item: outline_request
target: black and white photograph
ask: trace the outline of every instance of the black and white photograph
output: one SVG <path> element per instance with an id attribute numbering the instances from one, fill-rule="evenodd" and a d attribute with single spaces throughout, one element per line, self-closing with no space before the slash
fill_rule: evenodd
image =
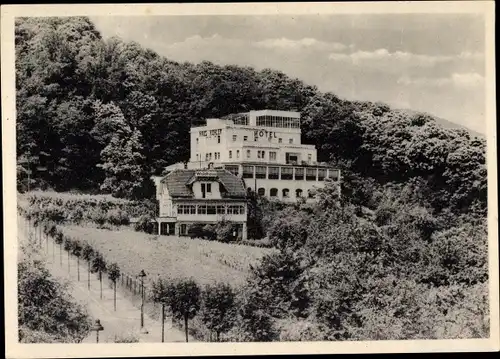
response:
<path id="1" fill-rule="evenodd" d="M 494 45 L 494 5 L 489 1 L 427 3 L 416 1 L 375 3 L 306 3 L 2 6 L 2 126 L 6 311 L 7 357 L 101 356 L 114 354 L 235 353 L 313 353 L 469 350 L 498 350 L 498 259 Z"/>

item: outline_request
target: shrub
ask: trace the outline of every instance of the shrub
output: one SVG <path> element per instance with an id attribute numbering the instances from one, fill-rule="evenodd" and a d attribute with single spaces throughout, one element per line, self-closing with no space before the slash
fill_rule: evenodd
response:
<path id="1" fill-rule="evenodd" d="M 205 239 L 212 240 L 216 240 L 217 238 L 217 234 L 215 225 L 207 224 L 203 227 L 203 238 Z"/>
<path id="2" fill-rule="evenodd" d="M 217 240 L 222 242 L 227 243 L 231 242 L 237 239 L 234 235 L 235 231 L 237 234 L 237 225 L 234 223 L 227 221 L 221 221 L 216 224 L 215 229 L 216 236 Z"/>
<path id="3" fill-rule="evenodd" d="M 117 209 L 113 209 L 108 212 L 106 218 L 107 216 L 107 222 L 113 225 L 119 226 L 120 225 L 128 225 L 130 224 L 130 220 L 126 213 L 124 211 Z"/>
<path id="4" fill-rule="evenodd" d="M 134 225 L 134 230 L 140 232 L 144 232 L 149 234 L 153 234 L 155 231 L 155 218 L 147 214 L 144 215 L 141 215 L 138 219 L 138 220 Z"/>
<path id="5" fill-rule="evenodd" d="M 40 261 L 23 259 L 18 265 L 18 307 L 19 341 L 24 342 L 81 342 L 89 333 L 91 322 L 85 308 L 76 303 L 70 295 L 67 288 L 54 279 Z"/>
<path id="6" fill-rule="evenodd" d="M 126 334 L 122 334 L 116 335 L 114 337 L 114 343 L 137 343 L 140 341 L 138 335 L 134 333 L 124 333 Z"/>
<path id="7" fill-rule="evenodd" d="M 188 235 L 192 238 L 204 238 L 204 227 L 202 224 L 198 223 L 194 223 L 189 225 L 187 231 Z"/>

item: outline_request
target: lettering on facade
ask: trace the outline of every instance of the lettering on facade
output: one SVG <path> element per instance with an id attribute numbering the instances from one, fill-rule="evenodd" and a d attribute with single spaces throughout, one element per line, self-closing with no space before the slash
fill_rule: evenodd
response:
<path id="1" fill-rule="evenodd" d="M 222 129 L 213 129 L 215 130 L 211 130 L 207 131 L 208 130 L 199 131 L 199 135 L 203 137 L 213 137 L 218 136 L 222 133 Z"/>
<path id="2" fill-rule="evenodd" d="M 254 136 L 256 140 L 259 137 L 268 137 L 269 139 L 276 138 L 277 138 L 276 133 L 276 132 L 264 130 L 254 130 Z"/>

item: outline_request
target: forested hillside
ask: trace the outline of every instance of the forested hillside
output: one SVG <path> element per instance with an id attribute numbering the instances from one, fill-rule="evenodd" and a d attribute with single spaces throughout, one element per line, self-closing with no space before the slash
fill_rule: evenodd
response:
<path id="1" fill-rule="evenodd" d="M 467 131 L 442 128 L 428 115 L 396 111 L 383 104 L 345 101 L 330 93 L 321 93 L 315 88 L 275 70 L 256 71 L 249 67 L 218 66 L 206 61 L 197 65 L 173 62 L 135 43 L 126 43 L 117 38 L 104 41 L 89 19 L 83 17 L 18 19 L 16 24 L 17 140 L 18 157 L 30 160 L 32 186 L 49 187 L 59 191 L 74 189 L 106 192 L 122 197 L 142 197 L 151 195 L 150 174 L 161 172 L 163 166 L 189 159 L 188 131 L 191 125 L 203 123 L 205 118 L 222 116 L 230 113 L 263 108 L 301 111 L 303 119 L 303 142 L 317 145 L 319 161 L 328 161 L 345 170 L 344 189 L 355 202 L 366 202 L 362 197 L 370 185 L 376 186 L 418 180 L 420 193 L 437 210 L 448 208 L 455 212 L 467 212 L 471 208 L 484 212 L 486 205 L 485 140 L 471 138 Z M 18 167 L 19 187 L 26 187 L 25 165 Z M 48 170 L 41 172 L 35 170 L 40 165 Z"/>
<path id="2" fill-rule="evenodd" d="M 207 118 L 256 109 L 296 110 L 302 112 L 302 142 L 317 145 L 319 161 L 326 161 L 342 169 L 342 194 L 340 203 L 332 185 L 318 192 L 318 204 L 298 203 L 291 205 L 254 198 L 250 201 L 249 228 L 259 238 L 263 233 L 279 251 L 266 257 L 256 266 L 238 296 L 237 314 L 227 340 L 308 340 L 458 338 L 487 337 L 489 332 L 486 202 L 487 186 L 484 139 L 471 137 L 467 130 L 444 128 L 430 115 L 394 110 L 383 104 L 345 101 L 330 93 L 324 93 L 278 71 L 215 65 L 206 61 L 197 65 L 172 62 L 134 43 L 125 43 L 115 38 L 105 41 L 87 18 L 18 18 L 16 26 L 17 114 L 17 146 L 19 159 L 18 188 L 23 191 L 27 186 L 26 162 L 32 171 L 30 187 L 110 193 L 116 197 L 139 198 L 152 196 L 150 175 L 161 172 L 165 165 L 189 159 L 189 128 Z"/>

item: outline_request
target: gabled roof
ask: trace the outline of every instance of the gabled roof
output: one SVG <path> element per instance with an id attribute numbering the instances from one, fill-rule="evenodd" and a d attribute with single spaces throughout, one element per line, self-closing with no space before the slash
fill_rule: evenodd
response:
<path id="1" fill-rule="evenodd" d="M 169 194 L 174 198 L 193 198 L 192 184 L 197 181 L 201 181 L 205 180 L 216 181 L 221 184 L 222 196 L 226 198 L 246 198 L 246 192 L 243 180 L 225 169 L 202 169 L 198 170 L 190 169 L 177 169 L 164 176 L 161 182 L 166 184 Z"/>

